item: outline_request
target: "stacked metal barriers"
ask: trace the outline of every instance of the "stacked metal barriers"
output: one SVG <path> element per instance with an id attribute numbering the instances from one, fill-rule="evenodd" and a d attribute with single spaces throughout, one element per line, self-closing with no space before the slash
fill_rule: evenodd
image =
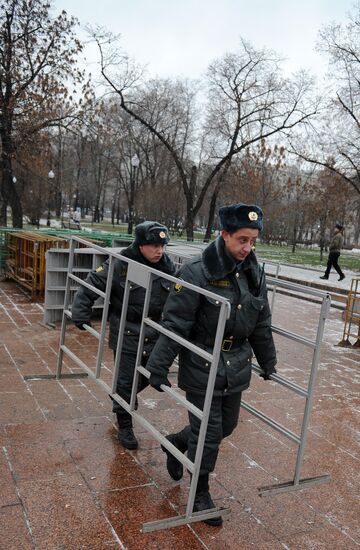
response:
<path id="1" fill-rule="evenodd" d="M 109 268 L 106 292 L 99 291 L 73 274 L 73 261 L 76 244 L 86 242 L 75 236 L 71 241 L 67 281 L 65 295 L 56 378 L 60 379 L 62 375 L 62 366 L 64 354 L 100 384 L 107 393 L 135 418 L 134 419 L 165 447 L 192 473 L 192 477 L 185 515 L 168 518 L 143 524 L 143 532 L 173 527 L 222 515 L 226 515 L 231 511 L 227 508 L 215 508 L 211 510 L 193 513 L 193 507 L 208 421 L 225 324 L 230 311 L 230 305 L 225 298 L 181 280 L 130 260 L 113 251 L 105 250 L 109 257 Z M 201 426 L 195 459 L 193 463 L 175 447 L 145 418 L 135 410 L 136 394 L 139 376 L 149 377 L 149 373 L 141 364 L 146 324 L 164 334 L 204 358 L 211 364 L 204 406 L 202 411 L 192 405 L 176 389 L 162 386 L 163 391 L 201 420 Z M 212 353 L 207 352 L 174 333 L 167 330 L 149 318 L 148 314 L 152 284 L 155 278 L 159 276 L 216 300 L 220 303 L 218 323 Z M 269 277 L 269 281 L 272 287 L 282 288 L 314 294 L 322 300 L 316 339 L 312 341 L 273 325 L 273 332 L 311 348 L 313 352 L 308 388 L 305 389 L 278 374 L 271 375 L 271 379 L 306 399 L 305 403 L 301 434 L 297 435 L 248 404 L 242 403 L 243 408 L 299 445 L 294 476 L 291 481 L 277 485 L 259 488 L 260 495 L 266 495 L 305 488 L 312 485 L 329 481 L 330 477 L 326 475 L 305 479 L 300 479 L 316 377 L 325 320 L 329 311 L 330 301 L 328 294 Z M 104 304 L 100 332 L 89 326 L 85 326 L 86 330 L 99 340 L 96 362 L 93 370 L 65 345 L 67 321 L 72 317 L 69 309 L 71 286 L 74 282 L 87 287 L 103 298 Z M 120 361 L 130 289 L 131 284 L 142 286 L 146 291 L 131 399 L 129 405 L 116 392 L 116 384 Z M 115 363 L 111 386 L 100 379 L 112 280 L 114 269 L 114 262 L 116 257 L 128 263 L 128 269 Z M 99 252 L 104 252 L 103 248 L 92 245 Z M 259 367 L 253 365 L 254 370 L 258 371 Z"/>

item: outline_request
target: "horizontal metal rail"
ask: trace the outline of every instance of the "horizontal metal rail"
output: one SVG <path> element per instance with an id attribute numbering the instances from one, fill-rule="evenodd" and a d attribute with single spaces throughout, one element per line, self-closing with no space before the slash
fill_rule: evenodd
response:
<path id="1" fill-rule="evenodd" d="M 308 286 L 290 282 L 268 275 L 266 279 L 268 284 L 270 283 L 277 287 L 279 287 L 292 290 L 301 294 L 305 294 L 304 293 L 319 297 L 319 298 L 324 299 L 324 290 L 318 290 Z"/>
<path id="2" fill-rule="evenodd" d="M 287 437 L 299 445 L 301 441 L 301 438 L 291 431 L 286 428 L 276 421 L 265 415 L 259 411 L 254 407 L 250 405 L 245 402 L 241 402 L 241 406 L 246 410 L 255 416 L 260 419 L 265 423 L 270 426 L 283 435 Z"/>
<path id="3" fill-rule="evenodd" d="M 297 384 L 288 379 L 283 377 L 280 375 L 276 373 L 270 375 L 270 379 L 275 381 L 281 385 L 293 391 L 299 395 L 303 397 L 307 397 L 309 392 Z M 257 365 L 253 363 L 252 364 L 252 369 L 259 374 L 263 372 L 261 368 Z"/>
<path id="4" fill-rule="evenodd" d="M 173 397 L 175 397 L 178 402 L 189 411 L 201 420 L 203 417 L 203 412 L 187 400 L 173 388 L 169 388 L 169 387 L 165 385 L 161 385 L 161 387 L 165 393 L 167 393 Z M 141 374 L 147 378 L 150 378 L 150 373 L 147 369 L 143 367 L 138 365 L 137 369 Z"/>
<path id="5" fill-rule="evenodd" d="M 275 333 L 295 341 L 314 349 L 316 348 L 316 342 L 314 342 L 308 339 L 294 333 L 292 333 L 274 325 L 272 325 L 272 329 L 273 333 Z"/>
<path id="6" fill-rule="evenodd" d="M 213 355 L 206 351 L 193 344 L 184 338 L 171 331 L 170 331 L 159 324 L 153 321 L 149 318 L 144 319 L 145 324 L 154 328 L 159 332 L 165 335 L 185 347 L 189 350 L 195 353 L 210 362 L 213 360 Z"/>
<path id="7" fill-rule="evenodd" d="M 93 292 L 99 295 L 100 297 L 105 298 L 105 292 L 102 291 L 98 289 L 92 285 L 86 282 L 85 280 L 78 277 L 70 273 L 69 272 L 68 277 L 71 279 L 77 282 L 81 285 L 84 286 L 89 289 Z"/>
<path id="8" fill-rule="evenodd" d="M 98 339 L 100 339 L 100 333 L 95 329 L 89 325 L 88 325 L 85 323 L 83 323 L 83 326 L 85 330 Z M 64 314 L 69 318 L 71 319 L 72 318 L 72 314 L 70 310 L 64 310 Z"/>

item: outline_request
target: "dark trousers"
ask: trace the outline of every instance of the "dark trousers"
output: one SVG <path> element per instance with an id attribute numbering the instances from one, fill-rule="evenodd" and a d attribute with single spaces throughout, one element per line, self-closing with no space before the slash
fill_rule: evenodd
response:
<path id="1" fill-rule="evenodd" d="M 213 396 L 209 417 L 207 432 L 205 439 L 200 471 L 200 475 L 205 475 L 214 470 L 221 441 L 232 433 L 238 423 L 241 400 L 241 392 L 233 394 L 225 394 L 221 396 Z M 188 442 L 188 458 L 194 463 L 201 421 L 189 412 L 190 429 L 191 429 Z M 186 392 L 186 399 L 203 411 L 205 396 Z"/>
<path id="2" fill-rule="evenodd" d="M 329 277 L 330 271 L 331 271 L 331 267 L 335 267 L 334 268 L 341 278 L 343 276 L 343 272 L 338 264 L 338 260 L 340 256 L 340 252 L 330 252 L 328 258 L 327 267 L 325 273 L 325 277 Z"/>
<path id="3" fill-rule="evenodd" d="M 122 352 L 117 380 L 116 391 L 127 403 L 130 403 L 136 360 L 136 354 L 133 354 Z M 113 402 L 112 411 L 116 414 L 118 422 L 119 428 L 125 428 L 132 427 L 132 416 L 118 403 L 112 399 Z M 147 378 L 140 374 L 139 377 L 137 392 L 138 393 L 148 386 L 149 382 Z M 148 356 L 145 356 L 141 362 L 142 366 L 145 366 L 147 361 Z M 136 409 L 137 407 L 137 398 L 136 400 Z M 114 359 L 115 357 L 115 351 L 114 353 Z"/>

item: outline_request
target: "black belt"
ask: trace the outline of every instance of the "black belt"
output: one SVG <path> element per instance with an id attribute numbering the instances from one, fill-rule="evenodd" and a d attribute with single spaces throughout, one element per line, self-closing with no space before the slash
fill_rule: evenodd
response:
<path id="1" fill-rule="evenodd" d="M 221 347 L 221 351 L 224 352 L 228 352 L 232 350 L 240 347 L 246 339 L 240 339 L 224 338 L 222 342 Z"/>
<path id="2" fill-rule="evenodd" d="M 221 351 L 224 352 L 228 352 L 234 349 L 241 347 L 241 346 L 246 340 L 246 338 L 238 339 L 236 339 L 229 337 L 225 338 L 224 338 L 221 344 Z M 208 347 L 213 347 L 214 341 L 208 342 L 209 343 L 195 341 L 194 344 L 196 345 Z"/>

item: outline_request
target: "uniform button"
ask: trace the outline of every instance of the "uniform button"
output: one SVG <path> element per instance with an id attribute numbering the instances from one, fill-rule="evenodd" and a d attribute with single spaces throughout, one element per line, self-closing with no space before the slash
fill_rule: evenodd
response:
<path id="1" fill-rule="evenodd" d="M 216 299 L 215 304 L 218 305 L 219 303 L 218 299 L 217 301 Z"/>
<path id="2" fill-rule="evenodd" d="M 130 334 L 132 332 L 129 330 L 128 329 L 127 334 Z"/>
<path id="3" fill-rule="evenodd" d="M 233 340 L 234 337 L 233 336 L 232 334 L 231 337 L 230 335 L 228 339 Z"/>
<path id="4" fill-rule="evenodd" d="M 209 363 L 205 363 L 205 367 L 208 367 L 209 365 Z"/>
<path id="5" fill-rule="evenodd" d="M 130 284 L 129 287 L 131 290 L 133 287 L 133 285 Z"/>
<path id="6" fill-rule="evenodd" d="M 239 277 L 239 273 L 238 272 L 234 275 L 238 278 Z"/>
<path id="7" fill-rule="evenodd" d="M 242 307 L 242 305 L 240 304 L 239 305 L 238 303 L 237 308 L 239 311 Z"/>
<path id="8" fill-rule="evenodd" d="M 224 391 L 224 393 L 227 393 L 227 388 L 225 388 Z"/>
<path id="9" fill-rule="evenodd" d="M 230 361 L 227 361 L 226 364 L 229 365 L 230 365 Z"/>
<path id="10" fill-rule="evenodd" d="M 147 354 L 146 351 L 143 351 L 143 355 L 146 355 Z"/>
<path id="11" fill-rule="evenodd" d="M 148 338 L 145 338 L 145 342 L 148 342 Z"/>

